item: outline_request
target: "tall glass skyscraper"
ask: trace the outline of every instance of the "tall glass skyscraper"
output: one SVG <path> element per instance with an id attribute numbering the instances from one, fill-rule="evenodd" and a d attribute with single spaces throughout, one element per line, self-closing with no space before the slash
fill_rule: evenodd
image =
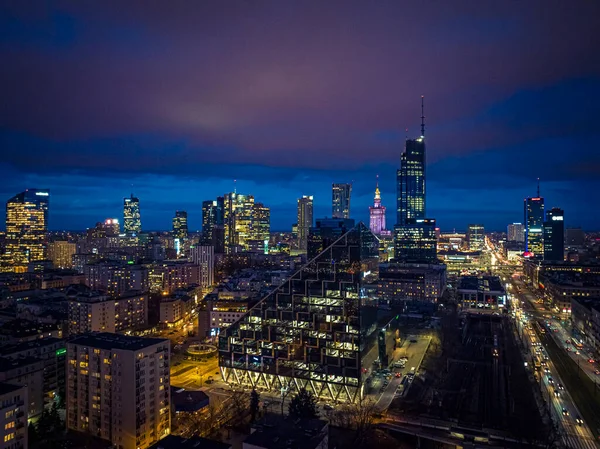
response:
<path id="1" fill-rule="evenodd" d="M 564 261 L 564 255 L 565 236 L 564 229 L 564 211 L 559 208 L 553 208 L 547 212 L 546 219 L 543 225 L 543 236 L 544 260 L 555 261 Z"/>
<path id="2" fill-rule="evenodd" d="M 49 198 L 49 191 L 41 189 L 29 189 L 16 195 L 6 202 L 6 244 L 1 266 L 3 272 L 26 272 L 29 263 L 46 259 Z"/>
<path id="3" fill-rule="evenodd" d="M 201 243 L 205 246 L 214 246 L 214 252 L 220 254 L 224 253 L 224 197 L 219 197 L 215 200 L 210 200 L 202 202 L 202 238 Z"/>
<path id="4" fill-rule="evenodd" d="M 543 258 L 544 251 L 543 242 L 544 205 L 544 198 L 540 197 L 538 193 L 538 197 L 530 197 L 525 199 L 524 204 L 525 243 L 525 251 L 533 254 L 537 258 Z"/>
<path id="5" fill-rule="evenodd" d="M 313 226 L 313 196 L 304 196 L 298 199 L 297 204 L 297 218 L 298 248 L 303 251 L 307 251 L 307 241 L 310 228 Z"/>
<path id="6" fill-rule="evenodd" d="M 352 184 L 346 183 L 334 183 L 332 186 L 332 218 L 337 218 L 350 219 L 350 204 L 351 198 Z"/>
<path id="7" fill-rule="evenodd" d="M 415 220 L 425 218 L 426 195 L 425 194 L 425 144 L 424 135 L 416 139 L 407 139 L 405 143 L 405 150 L 401 156 L 401 163 L 400 168 L 397 172 L 397 225 L 406 225 L 411 218 Z"/>
<path id="8" fill-rule="evenodd" d="M 173 219 L 173 236 L 175 239 L 179 239 L 181 244 L 182 240 L 187 238 L 188 234 L 188 216 L 186 211 L 176 211 L 175 217 Z"/>
<path id="9" fill-rule="evenodd" d="M 330 400 L 355 401 L 361 397 L 364 384 L 369 376 L 378 353 L 374 348 L 377 343 L 376 308 L 364 308 L 370 294 L 363 287 L 366 274 L 378 268 L 378 241 L 364 224 L 360 223 L 337 239 L 319 255 L 311 260 L 273 292 L 266 296 L 238 321 L 222 331 L 219 337 L 219 367 L 225 381 L 253 388 L 264 388 L 273 391 L 307 389 L 317 396 Z"/>
<path id="10" fill-rule="evenodd" d="M 131 197 L 124 198 L 124 231 L 127 237 L 137 237 L 141 232 L 141 219 L 140 210 L 139 199 L 135 197 L 131 193 Z"/>

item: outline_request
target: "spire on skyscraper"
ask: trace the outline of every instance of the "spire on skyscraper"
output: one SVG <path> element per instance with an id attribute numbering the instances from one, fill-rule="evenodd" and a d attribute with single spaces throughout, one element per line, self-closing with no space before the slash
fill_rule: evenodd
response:
<path id="1" fill-rule="evenodd" d="M 422 113 L 421 120 L 422 118 L 421 129 L 421 137 L 424 137 L 425 126 L 424 119 L 425 121 L 424 110 L 424 97 L 422 94 L 421 99 L 421 105 Z"/>
<path id="2" fill-rule="evenodd" d="M 376 185 L 375 196 L 375 200 L 379 200 L 381 199 L 380 195 L 380 191 L 378 185 L 378 175 L 376 175 Z"/>
<path id="3" fill-rule="evenodd" d="M 537 178 L 537 196 L 539 199 L 540 195 L 540 178 Z"/>

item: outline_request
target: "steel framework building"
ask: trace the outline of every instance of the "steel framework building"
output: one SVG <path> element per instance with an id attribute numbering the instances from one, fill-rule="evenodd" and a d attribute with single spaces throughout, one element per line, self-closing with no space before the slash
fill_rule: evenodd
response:
<path id="1" fill-rule="evenodd" d="M 362 387 L 367 370 L 362 367 L 363 356 L 370 352 L 372 339 L 366 336 L 374 327 L 365 314 L 360 314 L 365 299 L 364 278 L 378 269 L 378 241 L 363 223 L 359 223 L 286 280 L 283 284 L 264 298 L 239 320 L 219 335 L 219 366 L 224 380 L 229 383 L 272 390 L 306 388 L 317 396 L 333 400 L 354 401 L 362 395 Z"/>

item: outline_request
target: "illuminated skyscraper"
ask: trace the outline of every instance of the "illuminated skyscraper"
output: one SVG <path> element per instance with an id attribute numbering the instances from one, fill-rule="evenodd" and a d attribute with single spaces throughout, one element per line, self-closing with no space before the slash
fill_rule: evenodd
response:
<path id="1" fill-rule="evenodd" d="M 5 272 L 25 272 L 29 263 L 46 259 L 49 194 L 49 190 L 29 189 L 8 200 L 6 204 L 6 235 L 5 254 L 3 255 L 1 269 Z"/>
<path id="2" fill-rule="evenodd" d="M 309 231 L 313 224 L 313 196 L 304 196 L 298 199 L 297 218 L 297 228 L 298 248 L 303 251 L 307 251 L 307 242 Z"/>
<path id="3" fill-rule="evenodd" d="M 173 219 L 173 237 L 181 241 L 187 238 L 188 234 L 188 219 L 186 211 L 176 211 L 175 217 Z"/>
<path id="4" fill-rule="evenodd" d="M 224 220 L 225 246 L 226 252 L 232 253 L 237 245 L 243 248 L 247 246 L 247 242 L 252 236 L 252 224 L 254 212 L 254 197 L 251 195 L 244 195 L 233 192 L 224 195 Z"/>
<path id="5" fill-rule="evenodd" d="M 402 154 L 400 168 L 397 172 L 397 225 L 402 225 L 407 224 L 408 220 L 425 218 L 426 204 L 426 179 L 425 175 L 426 163 L 426 148 L 424 134 L 423 96 L 422 98 L 422 113 L 421 136 L 415 139 L 407 139 L 405 143 L 405 150 Z"/>
<path id="6" fill-rule="evenodd" d="M 537 197 L 529 197 L 524 200 L 524 212 L 525 234 L 525 250 L 533 254 L 537 258 L 543 258 L 544 249 L 543 244 L 543 238 L 544 206 L 544 198 L 540 197 L 539 192 L 539 179 L 538 184 Z"/>
<path id="7" fill-rule="evenodd" d="M 204 201 L 202 205 L 202 235 L 201 244 L 205 246 L 213 246 L 215 249 L 215 253 L 224 254 L 224 197 L 219 197 L 215 200 Z"/>
<path id="8" fill-rule="evenodd" d="M 543 225 L 543 236 L 544 260 L 555 261 L 564 261 L 564 211 L 559 208 L 553 208 L 547 212 L 546 219 Z"/>
<path id="9" fill-rule="evenodd" d="M 120 227 L 119 220 L 115 218 L 107 218 L 104 223 L 104 227 L 106 231 L 106 236 L 110 237 L 117 236 L 120 234 Z"/>
<path id="10" fill-rule="evenodd" d="M 523 243 L 525 240 L 525 229 L 522 223 L 518 223 L 508 224 L 507 231 L 507 240 L 511 242 L 518 242 Z"/>
<path id="11" fill-rule="evenodd" d="M 253 206 L 253 212 L 251 228 L 252 229 L 251 236 L 251 240 L 259 240 L 268 243 L 270 236 L 270 208 L 261 203 L 255 203 Z"/>
<path id="12" fill-rule="evenodd" d="M 480 251 L 484 249 L 485 243 L 484 226 L 480 224 L 470 224 L 468 227 L 467 238 L 470 251 Z"/>
<path id="13" fill-rule="evenodd" d="M 385 218 L 386 207 L 381 205 L 381 200 L 380 191 L 378 187 L 378 181 L 377 183 L 375 193 L 374 201 L 374 205 L 369 207 L 370 213 L 370 229 L 373 234 L 377 235 L 381 235 L 384 230 L 385 232 L 386 224 L 386 216 Z"/>
<path id="14" fill-rule="evenodd" d="M 346 183 L 333 183 L 332 186 L 332 218 L 342 218 L 346 219 L 350 218 L 350 206 L 351 198 L 352 184 Z"/>
<path id="15" fill-rule="evenodd" d="M 130 198 L 124 198 L 124 231 L 127 237 L 134 237 L 138 236 L 141 232 L 141 217 L 140 212 L 139 199 L 135 197 L 131 194 Z"/>
<path id="16" fill-rule="evenodd" d="M 437 248 L 436 223 L 436 219 L 410 219 L 406 224 L 395 226 L 394 231 L 395 258 L 397 261 L 437 263 Z"/>
<path id="17" fill-rule="evenodd" d="M 76 252 L 76 244 L 66 241 L 57 241 L 49 243 L 48 248 L 48 259 L 52 261 L 54 268 L 69 269 L 73 267 L 73 256 Z"/>

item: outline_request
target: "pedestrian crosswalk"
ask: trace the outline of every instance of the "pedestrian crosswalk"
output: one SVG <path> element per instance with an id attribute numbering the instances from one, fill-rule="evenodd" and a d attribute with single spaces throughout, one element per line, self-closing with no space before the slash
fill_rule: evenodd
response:
<path id="1" fill-rule="evenodd" d="M 573 435 L 566 435 L 562 437 L 566 449 L 599 449 L 600 447 L 595 441 L 590 438 L 586 438 Z"/>

